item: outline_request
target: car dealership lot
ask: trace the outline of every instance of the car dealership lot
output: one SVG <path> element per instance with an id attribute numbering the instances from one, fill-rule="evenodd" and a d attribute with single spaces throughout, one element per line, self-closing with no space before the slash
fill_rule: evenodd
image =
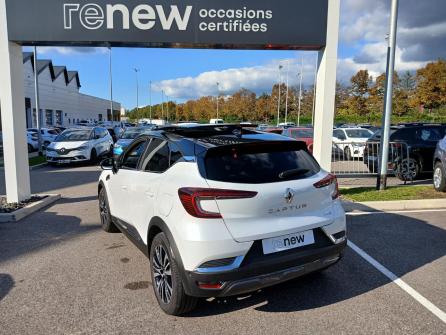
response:
<path id="1" fill-rule="evenodd" d="M 87 333 L 158 333 L 162 334 L 225 333 L 253 334 L 304 333 L 348 333 L 437 334 L 446 332 L 446 324 L 406 292 L 396 285 L 349 247 L 342 262 L 320 275 L 313 275 L 267 289 L 248 296 L 201 302 L 196 310 L 185 317 L 170 317 L 162 314 L 151 288 L 148 261 L 122 234 L 105 234 L 100 228 L 96 196 L 96 182 L 100 172 L 97 167 L 59 167 L 32 171 L 32 191 L 43 193 L 62 193 L 63 199 L 44 211 L 37 213 L 17 224 L 0 224 L 0 334 Z M 423 211 L 418 213 L 384 213 L 348 216 L 349 240 L 395 274 L 440 310 L 446 311 L 446 232 L 445 211 Z M 4 193 L 3 182 L 0 191 Z"/>

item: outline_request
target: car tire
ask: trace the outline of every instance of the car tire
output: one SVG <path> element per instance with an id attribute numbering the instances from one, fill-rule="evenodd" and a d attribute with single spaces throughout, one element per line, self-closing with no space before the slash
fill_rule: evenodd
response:
<path id="1" fill-rule="evenodd" d="M 99 209 L 101 222 L 101 226 L 103 230 L 109 233 L 117 233 L 120 231 L 119 230 L 113 222 L 112 219 L 109 207 L 108 197 L 106 192 L 105 187 L 102 187 L 99 193 Z"/>
<path id="2" fill-rule="evenodd" d="M 96 164 L 98 159 L 97 153 L 95 149 L 92 149 L 90 156 L 90 163 L 92 164 Z"/>
<path id="3" fill-rule="evenodd" d="M 408 159 L 404 159 L 400 162 L 397 164 L 396 173 L 397 178 L 403 181 L 415 180 L 420 177 L 421 168 L 419 163 L 416 159 L 410 158 Z"/>
<path id="4" fill-rule="evenodd" d="M 154 239 L 151 245 L 150 254 L 150 261 L 152 284 L 154 292 L 160 307 L 167 315 L 180 315 L 188 312 L 194 309 L 199 298 L 188 296 L 185 292 L 182 282 L 178 265 L 172 255 L 169 241 L 164 233 L 159 233 Z"/>
<path id="5" fill-rule="evenodd" d="M 436 162 L 435 166 L 434 167 L 433 181 L 435 190 L 439 192 L 446 192 L 446 173 L 445 168 L 441 162 Z"/>
<path id="6" fill-rule="evenodd" d="M 32 153 L 34 150 L 35 149 L 31 146 L 33 145 L 28 144 L 28 153 Z"/>
<path id="7" fill-rule="evenodd" d="M 349 161 L 353 158 L 352 157 L 351 151 L 348 145 L 344 150 L 344 154 L 345 160 Z"/>

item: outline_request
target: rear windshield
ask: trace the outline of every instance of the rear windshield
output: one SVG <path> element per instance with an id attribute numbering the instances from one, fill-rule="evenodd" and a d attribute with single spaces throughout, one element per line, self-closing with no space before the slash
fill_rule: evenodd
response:
<path id="1" fill-rule="evenodd" d="M 316 161 L 306 150 L 302 145 L 297 142 L 283 142 L 276 144 L 244 145 L 229 147 L 219 148 L 209 151 L 204 160 L 207 179 L 222 182 L 255 184 L 281 182 L 289 180 L 294 180 L 307 178 L 316 174 L 320 171 L 320 167 Z"/>

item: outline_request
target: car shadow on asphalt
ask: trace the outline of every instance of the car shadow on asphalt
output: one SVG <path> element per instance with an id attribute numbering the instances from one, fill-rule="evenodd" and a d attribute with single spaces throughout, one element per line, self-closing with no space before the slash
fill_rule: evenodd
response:
<path id="1" fill-rule="evenodd" d="M 31 171 L 31 189 L 33 193 L 58 193 L 58 190 L 84 185 L 91 183 L 97 183 L 101 172 L 100 169 L 93 167 L 74 167 L 69 166 L 64 168 L 54 167 L 47 167 L 37 170 Z M 5 189 L 4 174 L 0 174 L 0 194 L 5 194 Z"/>
<path id="2" fill-rule="evenodd" d="M 12 276 L 8 274 L 4 273 L 0 273 L 0 302 L 5 298 L 15 285 L 15 282 Z"/>
<path id="3" fill-rule="evenodd" d="M 187 317 L 202 317 L 228 313 L 247 308 L 251 308 L 265 312 L 290 312 L 306 310 L 327 306 L 359 296 L 390 283 L 389 279 L 379 272 L 347 246 L 344 256 L 339 263 L 320 273 L 312 274 L 249 294 L 241 296 L 200 301 L 198 308 L 185 316 Z M 397 214 L 380 214 L 348 217 L 349 239 L 390 270 L 400 277 L 418 269 L 446 255 L 446 230 L 440 228 L 418 219 Z"/>
<path id="4" fill-rule="evenodd" d="M 69 240 L 92 232 L 100 229 L 100 225 L 81 225 L 81 220 L 78 216 L 63 215 L 46 210 L 34 214 L 18 222 L 4 223 L 0 223 L 0 264 L 11 259 L 13 259 L 25 254 L 33 252 L 59 244 L 61 244 Z"/>

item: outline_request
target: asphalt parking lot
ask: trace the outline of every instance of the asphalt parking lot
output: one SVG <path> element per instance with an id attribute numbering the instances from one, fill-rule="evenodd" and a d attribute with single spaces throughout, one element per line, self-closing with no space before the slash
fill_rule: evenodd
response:
<path id="1" fill-rule="evenodd" d="M 446 308 L 446 211 L 432 211 L 348 215 L 349 240 L 412 288 L 416 293 L 402 289 L 350 247 L 341 262 L 321 274 L 308 276 L 245 296 L 223 300 L 201 301 L 197 309 L 185 317 L 172 317 L 164 315 L 157 305 L 151 286 L 147 258 L 121 234 L 107 234 L 100 229 L 96 197 L 96 182 L 100 172 L 97 167 L 73 167 L 69 168 L 46 168 L 32 172 L 32 190 L 36 193 L 62 193 L 62 199 L 44 211 L 35 214 L 19 223 L 0 225 L 0 334 L 257 334 L 383 334 L 446 334 L 446 323 L 438 317 Z M 415 299 L 417 293 L 427 300 L 423 305 Z M 3 175 L 1 177 L 0 192 L 4 193 Z M 432 305 L 441 312 L 436 316 L 432 310 Z"/>

